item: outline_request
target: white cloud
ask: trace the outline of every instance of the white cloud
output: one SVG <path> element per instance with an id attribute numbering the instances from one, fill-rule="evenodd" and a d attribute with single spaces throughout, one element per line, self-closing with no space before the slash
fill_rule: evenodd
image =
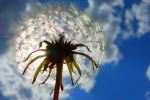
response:
<path id="1" fill-rule="evenodd" d="M 31 86 L 29 83 L 25 82 L 25 80 L 20 76 L 22 75 L 19 75 L 16 69 L 17 69 L 16 66 L 18 65 L 16 65 L 14 57 L 15 57 L 15 51 L 13 49 L 9 49 L 9 51 L 7 53 L 0 56 L 1 59 L 0 62 L 1 65 L 0 66 L 1 73 L 0 77 L 1 81 L 2 79 L 0 89 L 2 91 L 3 95 L 11 98 L 13 96 L 17 99 L 15 100 L 20 100 L 22 99 L 27 100 L 32 99 L 30 100 L 35 100 L 35 99 L 37 100 L 41 98 L 43 100 L 48 100 L 49 98 L 49 92 L 48 94 L 47 89 L 40 88 L 36 87 L 36 88 Z M 42 91 L 44 92 L 41 92 Z M 30 93 L 32 94 L 29 94 Z"/>
<path id="2" fill-rule="evenodd" d="M 139 25 L 138 33 L 140 34 L 141 32 L 141 36 L 142 35 L 147 32 L 150 32 L 150 13 L 149 15 L 150 11 L 149 8 L 150 10 L 150 2 L 148 3 L 143 3 L 145 2 L 141 3 L 138 7 L 138 5 L 133 6 L 133 11 L 135 12 L 136 16 L 136 17 L 139 22 L 138 27 Z"/>
<path id="3" fill-rule="evenodd" d="M 121 57 L 121 55 L 119 51 L 118 46 L 114 43 L 120 31 L 120 27 L 121 19 L 122 18 L 114 16 L 114 14 L 112 14 L 116 11 L 112 8 L 115 6 L 118 6 L 123 7 L 123 0 L 111 0 L 113 1 L 107 0 L 109 1 L 105 0 L 88 0 L 89 4 L 89 7 L 86 9 L 88 13 L 92 16 L 93 16 L 93 18 L 97 20 L 103 24 L 103 29 L 106 40 L 106 46 L 105 55 L 103 63 L 108 63 L 113 62 L 117 63 Z"/>
<path id="4" fill-rule="evenodd" d="M 144 35 L 149 32 L 150 32 L 150 9 L 149 11 L 150 7 L 150 2 L 148 0 L 144 0 L 139 4 L 133 4 L 131 8 L 131 9 L 126 10 L 125 15 L 125 22 L 127 29 L 123 31 L 125 31 L 125 32 L 123 36 L 126 40 L 127 39 L 130 37 L 140 37 Z M 137 28 L 138 29 L 134 29 L 136 24 Z M 134 22 L 135 21 L 137 22 Z"/>
<path id="5" fill-rule="evenodd" d="M 150 64 L 147 68 L 146 73 L 145 73 L 148 80 L 150 81 Z M 145 94 L 146 100 L 150 100 L 150 91 L 147 91 Z"/>
<path id="6" fill-rule="evenodd" d="M 115 43 L 116 38 L 117 40 L 118 35 L 122 36 L 125 39 L 127 39 L 131 37 L 140 37 L 144 35 L 149 32 L 150 32 L 150 10 L 149 12 L 150 7 L 149 0 L 144 0 L 139 4 L 132 4 L 132 5 L 131 9 L 125 9 L 125 13 L 123 13 L 121 14 L 125 16 L 125 25 L 126 29 L 121 29 L 120 24 L 122 24 L 123 20 L 122 21 L 121 16 L 115 16 L 115 13 L 118 13 L 116 9 L 114 7 L 118 6 L 120 7 L 124 7 L 124 1 L 122 0 L 118 1 L 118 0 L 96 0 L 88 0 L 89 4 L 89 7 L 86 9 L 89 14 L 93 16 L 93 18 L 103 23 L 104 32 L 106 40 L 106 47 L 104 63 L 117 62 L 119 61 L 121 57 L 122 57 L 118 47 Z M 137 24 L 136 22 L 137 20 Z M 122 34 L 119 34 L 120 33 Z"/>
<path id="7" fill-rule="evenodd" d="M 0 56 L 0 67 L 1 73 L 0 78 L 1 80 L 0 85 L 0 89 L 3 95 L 9 98 L 12 100 L 14 100 L 10 98 L 12 97 L 16 98 L 15 100 L 44 100 L 48 100 L 53 96 L 50 96 L 50 93 L 53 88 L 52 88 L 47 85 L 41 85 L 43 86 L 36 85 L 32 85 L 31 82 L 29 82 L 23 78 L 23 77 L 17 70 L 17 65 L 15 59 L 15 50 L 11 48 L 9 48 L 9 51 L 7 53 Z M 59 98 L 64 99 L 69 97 L 69 96 L 66 90 L 65 92 L 61 92 L 61 97 Z"/>
<path id="8" fill-rule="evenodd" d="M 150 65 L 149 65 L 146 72 L 146 76 L 149 80 L 150 82 Z"/>
<path id="9" fill-rule="evenodd" d="M 150 4 L 150 1 L 148 0 L 141 0 L 144 2 Z"/>
<path id="10" fill-rule="evenodd" d="M 81 89 L 82 89 L 86 91 L 86 92 L 90 92 L 90 90 L 94 87 L 95 83 L 95 78 L 86 77 L 85 79 L 81 78 L 83 79 L 79 82 L 82 82 L 81 87 L 80 85 Z"/>
<path id="11" fill-rule="evenodd" d="M 109 5 L 115 7 L 113 6 L 118 6 L 123 7 L 124 5 L 124 0 L 88 0 L 89 4 L 89 7 L 92 8 L 96 8 L 100 5 L 103 5 L 103 3 L 107 3 Z"/>
<path id="12" fill-rule="evenodd" d="M 150 100 L 150 91 L 149 91 L 145 93 L 145 96 L 146 100 Z"/>

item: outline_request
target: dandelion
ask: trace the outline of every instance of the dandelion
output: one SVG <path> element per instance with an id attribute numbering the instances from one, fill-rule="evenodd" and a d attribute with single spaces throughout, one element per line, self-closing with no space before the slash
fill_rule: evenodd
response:
<path id="1" fill-rule="evenodd" d="M 93 22 L 89 16 L 86 13 L 80 12 L 72 6 L 69 6 L 69 8 L 55 6 L 51 6 L 45 8 L 39 7 L 35 15 L 31 17 L 25 17 L 22 25 L 18 27 L 17 31 L 19 35 L 16 40 L 16 59 L 18 63 L 18 68 L 21 73 L 27 78 L 32 80 L 32 84 L 36 82 L 40 82 L 40 84 L 48 83 L 54 86 L 54 93 L 53 100 L 58 100 L 59 96 L 60 88 L 63 92 L 64 88 L 64 85 L 68 83 L 68 77 L 70 77 L 71 82 L 74 87 L 79 83 L 80 77 L 84 74 L 91 75 L 91 73 L 97 70 L 101 62 L 104 49 L 104 38 L 102 32 L 101 25 L 97 22 Z"/>

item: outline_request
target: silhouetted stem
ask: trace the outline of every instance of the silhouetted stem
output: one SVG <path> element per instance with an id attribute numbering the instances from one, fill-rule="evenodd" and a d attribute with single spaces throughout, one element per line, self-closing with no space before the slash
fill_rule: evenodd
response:
<path id="1" fill-rule="evenodd" d="M 58 100 L 59 98 L 59 92 L 61 85 L 62 79 L 62 75 L 63 63 L 58 63 L 60 64 L 56 64 L 56 81 L 55 85 L 54 94 L 53 100 Z"/>

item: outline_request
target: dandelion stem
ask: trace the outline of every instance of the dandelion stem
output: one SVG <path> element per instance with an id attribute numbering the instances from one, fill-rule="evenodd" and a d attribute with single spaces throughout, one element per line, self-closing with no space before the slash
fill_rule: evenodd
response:
<path id="1" fill-rule="evenodd" d="M 53 100 L 58 100 L 59 98 L 59 92 L 61 85 L 62 79 L 62 75 L 63 63 L 59 63 L 57 64 L 56 65 L 56 81 L 55 85 L 54 94 Z"/>

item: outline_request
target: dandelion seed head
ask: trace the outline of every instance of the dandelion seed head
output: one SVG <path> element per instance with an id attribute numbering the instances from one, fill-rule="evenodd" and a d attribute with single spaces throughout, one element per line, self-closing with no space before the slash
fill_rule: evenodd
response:
<path id="1" fill-rule="evenodd" d="M 62 35 L 64 36 L 66 41 L 71 41 L 74 43 L 81 43 L 89 47 L 89 48 L 92 52 L 87 51 L 86 48 L 78 48 L 77 51 L 84 52 L 84 53 L 89 55 L 95 60 L 97 64 L 101 64 L 104 52 L 104 38 L 101 24 L 92 20 L 91 19 L 85 12 L 81 12 L 76 9 L 75 7 L 71 6 L 67 7 L 69 8 L 62 7 L 51 6 L 44 9 L 42 7 L 38 7 L 38 9 L 34 15 L 32 16 L 24 16 L 22 22 L 20 23 L 22 24 L 17 27 L 17 31 L 19 35 L 16 40 L 16 58 L 17 62 L 19 62 L 25 59 L 26 59 L 27 55 L 33 51 L 38 49 L 39 47 L 39 43 L 44 40 L 52 41 L 58 39 L 60 34 L 64 34 Z M 82 77 L 80 78 L 84 78 L 93 74 L 93 71 L 91 74 L 92 68 L 92 63 L 88 61 L 85 57 L 83 57 L 76 55 L 75 58 L 81 67 L 82 73 Z M 33 77 L 36 70 L 38 66 L 44 58 L 40 58 L 32 64 L 31 65 L 27 71 L 28 72 L 24 75 L 28 80 L 32 80 Z M 18 63 L 18 71 L 22 73 L 28 62 L 35 57 L 35 56 L 44 54 L 44 52 L 40 51 L 35 53 L 25 62 Z M 53 73 L 46 83 L 52 85 L 50 86 L 54 86 L 55 80 L 55 75 L 56 73 L 54 69 L 52 73 Z M 66 78 L 66 83 L 68 82 L 67 77 L 69 77 L 69 73 L 67 69 L 65 63 L 63 66 L 63 75 L 64 81 Z M 37 79 L 39 83 L 43 80 L 43 78 L 49 73 L 47 72 L 42 73 L 44 74 L 40 73 Z M 79 76 L 75 74 L 74 74 L 76 80 Z M 44 45 L 40 48 L 45 48 L 46 45 Z M 80 85 L 80 80 L 79 83 Z"/>

